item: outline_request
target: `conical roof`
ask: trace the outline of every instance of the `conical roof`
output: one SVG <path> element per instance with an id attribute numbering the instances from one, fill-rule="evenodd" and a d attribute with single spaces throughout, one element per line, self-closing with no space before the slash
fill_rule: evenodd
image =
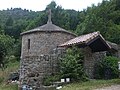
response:
<path id="1" fill-rule="evenodd" d="M 75 34 L 72 33 L 64 29 L 59 27 L 60 26 L 56 26 L 56 25 L 51 23 L 47 23 L 47 24 L 41 26 L 30 30 L 25 32 L 21 33 L 21 35 L 35 32 L 64 32 L 75 35 Z"/>
<path id="2" fill-rule="evenodd" d="M 52 24 L 51 17 L 51 10 L 49 10 L 49 12 L 47 24 L 41 26 L 30 30 L 25 32 L 21 33 L 21 35 L 32 33 L 37 32 L 63 32 L 71 34 L 76 36 L 76 35 L 60 27 L 55 25 L 56 24 Z"/>

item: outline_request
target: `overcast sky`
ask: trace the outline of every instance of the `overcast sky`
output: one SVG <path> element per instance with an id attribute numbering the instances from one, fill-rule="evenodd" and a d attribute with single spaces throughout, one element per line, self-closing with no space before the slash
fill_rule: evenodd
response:
<path id="1" fill-rule="evenodd" d="M 10 7 L 15 8 L 19 8 L 31 10 L 36 11 L 41 11 L 45 9 L 46 8 L 46 4 L 47 5 L 52 1 L 54 1 L 52 0 L 0 0 L 0 10 L 6 9 L 5 10 L 8 8 L 12 8 Z M 61 8 L 68 9 L 73 9 L 78 11 L 79 10 L 80 11 L 87 8 L 87 6 L 91 6 L 93 4 L 97 5 L 99 2 L 102 2 L 102 0 L 54 0 L 57 4 L 57 5 L 61 5 L 63 7 Z"/>

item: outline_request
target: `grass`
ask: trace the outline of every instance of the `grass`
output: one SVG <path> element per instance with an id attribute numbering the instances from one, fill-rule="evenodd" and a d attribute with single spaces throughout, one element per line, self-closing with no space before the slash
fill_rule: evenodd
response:
<path id="1" fill-rule="evenodd" d="M 103 87 L 113 85 L 120 84 L 120 79 L 114 79 L 110 80 L 92 80 L 85 82 L 76 82 L 65 85 L 61 90 L 93 90 L 94 89 Z M 19 69 L 19 62 L 11 62 L 13 63 L 9 63 L 8 68 L 6 68 L 3 72 L 0 68 L 0 90 L 18 90 L 18 85 L 16 84 L 7 84 L 7 80 L 10 73 L 15 71 Z"/>
<path id="2" fill-rule="evenodd" d="M 1 84 L 0 86 L 0 90 L 18 90 L 18 85 L 16 84 L 8 84 L 10 85 Z"/>
<path id="3" fill-rule="evenodd" d="M 0 90 L 18 90 L 18 85 L 16 84 L 7 84 L 7 80 L 11 72 L 17 71 L 19 68 L 19 62 L 15 61 L 17 62 L 13 62 L 9 63 L 7 68 L 3 71 L 0 69 Z"/>
<path id="4" fill-rule="evenodd" d="M 117 85 L 115 84 L 120 84 L 120 79 L 113 79 L 111 80 L 93 80 L 85 82 L 83 82 L 71 83 L 63 87 L 61 90 L 92 90 L 97 88 L 101 88 L 106 86 Z"/>

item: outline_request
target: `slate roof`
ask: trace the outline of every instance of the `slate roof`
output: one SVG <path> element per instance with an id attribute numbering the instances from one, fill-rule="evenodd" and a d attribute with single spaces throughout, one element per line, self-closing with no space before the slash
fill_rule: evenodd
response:
<path id="1" fill-rule="evenodd" d="M 21 33 L 21 35 L 27 34 L 35 32 L 63 32 L 71 34 L 76 36 L 76 35 L 58 26 L 57 26 L 54 24 L 48 22 L 47 24 L 41 26 L 30 30 L 25 32 Z"/>
<path id="2" fill-rule="evenodd" d="M 79 45 L 86 46 L 90 46 L 95 52 L 98 51 L 105 51 L 103 50 L 111 49 L 111 47 L 105 40 L 102 36 L 99 31 L 95 32 L 84 35 L 79 36 L 64 43 L 58 46 L 61 47 L 68 47 L 74 45 L 78 45 L 81 46 Z"/>

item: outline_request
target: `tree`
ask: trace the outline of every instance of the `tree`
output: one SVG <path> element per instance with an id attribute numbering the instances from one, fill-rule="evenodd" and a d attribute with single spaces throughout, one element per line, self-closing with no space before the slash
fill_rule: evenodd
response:
<path id="1" fill-rule="evenodd" d="M 120 38 L 120 27 L 119 29 L 120 25 L 120 10 L 118 8 L 118 4 L 115 2 L 118 2 L 118 0 L 114 0 L 106 1 L 108 0 L 103 0 L 103 2 L 97 6 L 88 7 L 86 11 L 84 13 L 85 16 L 81 23 L 79 23 L 77 27 L 76 32 L 79 35 L 84 34 L 96 31 L 100 31 L 102 35 L 103 35 L 105 39 L 110 40 L 112 42 L 114 42 L 118 44 L 120 43 L 119 36 Z"/>
<path id="2" fill-rule="evenodd" d="M 0 34 L 4 34 L 4 29 L 3 31 L 1 24 L 0 26 Z"/>
<path id="3" fill-rule="evenodd" d="M 6 21 L 5 25 L 5 29 L 3 30 L 5 30 L 5 34 L 8 35 L 13 36 L 13 32 L 12 32 L 14 28 L 13 27 L 13 19 L 10 15 Z"/>
<path id="4" fill-rule="evenodd" d="M 19 62 L 20 59 L 21 53 L 21 42 L 22 44 L 21 39 L 17 39 L 15 43 L 14 48 L 13 54 Z"/>
<path id="5" fill-rule="evenodd" d="M 47 12 L 49 8 L 50 10 L 51 8 L 52 14 L 52 19 L 53 23 L 65 29 L 73 31 L 75 30 L 79 21 L 78 18 L 78 12 L 74 10 L 64 10 L 61 6 L 57 5 L 53 0 L 49 5 L 48 4 L 45 11 Z"/>
<path id="6" fill-rule="evenodd" d="M 3 34 L 4 35 L 0 35 L 0 64 L 1 68 L 3 68 L 6 62 L 5 58 L 7 54 L 8 55 L 11 53 L 13 45 L 14 45 L 14 39 L 13 39 L 9 36 L 7 36 Z"/>
<path id="7" fill-rule="evenodd" d="M 57 5 L 55 1 L 51 1 L 51 2 L 48 6 L 47 4 L 46 10 L 50 9 L 53 10 L 55 9 Z"/>

